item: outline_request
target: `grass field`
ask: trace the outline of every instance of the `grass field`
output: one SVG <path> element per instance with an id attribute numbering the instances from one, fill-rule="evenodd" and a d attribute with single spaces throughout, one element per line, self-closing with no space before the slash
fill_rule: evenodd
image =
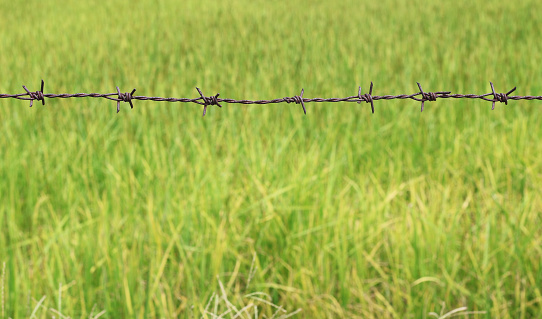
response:
<path id="1" fill-rule="evenodd" d="M 422 114 L 419 103 L 410 100 L 376 101 L 374 115 L 366 103 L 308 103 L 306 117 L 298 104 L 211 107 L 203 119 L 199 105 L 135 101 L 133 110 L 124 102 L 118 115 L 114 101 L 85 98 L 37 102 L 31 110 L 28 102 L 0 98 L 0 267 L 5 261 L 3 318 L 68 316 L 89 318 L 103 311 L 100 318 L 209 318 L 229 310 L 228 319 L 250 304 L 238 318 L 293 316 L 289 318 L 426 318 L 466 306 L 471 318 L 542 318 L 542 195 L 542 134 L 541 101 L 512 101 L 491 111 L 491 103 L 477 100 L 440 100 L 426 103 Z M 29 1 L 23 3 L 0 1 L 1 93 L 24 93 L 21 84 L 36 92 L 43 77 L 46 92 L 58 93 L 131 91 L 148 96 L 198 97 L 196 85 L 206 94 L 238 99 L 267 99 L 297 95 L 303 87 L 305 98 L 355 95 L 360 84 L 365 93 L 373 80 L 375 95 L 415 93 L 417 80 L 426 91 L 450 90 L 455 93 L 489 93 L 491 80 L 499 93 L 518 86 L 517 95 L 542 95 L 541 1 L 493 2 L 459 0 L 455 2 L 407 1 L 229 1 L 57 1 Z"/>

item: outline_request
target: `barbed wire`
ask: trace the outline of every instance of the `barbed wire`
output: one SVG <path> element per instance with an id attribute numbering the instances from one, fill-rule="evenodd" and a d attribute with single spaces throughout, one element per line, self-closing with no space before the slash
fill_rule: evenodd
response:
<path id="1" fill-rule="evenodd" d="M 480 95 L 474 94 L 452 94 L 451 91 L 424 92 L 420 83 L 416 82 L 420 91 L 412 94 L 388 95 L 373 95 L 373 82 L 371 82 L 370 88 L 368 93 L 362 94 L 362 89 L 360 85 L 357 95 L 350 96 L 342 98 L 303 98 L 304 88 L 298 96 L 278 98 L 270 100 L 238 100 L 226 98 L 219 98 L 219 93 L 213 96 L 205 96 L 200 89 L 196 87 L 200 97 L 196 98 L 186 98 L 134 96 L 136 89 L 134 88 L 131 92 L 121 93 L 119 87 L 116 87 L 117 92 L 104 94 L 96 93 L 55 94 L 49 93 L 44 93 L 44 82 L 42 79 L 40 91 L 30 92 L 24 84 L 23 87 L 26 93 L 14 94 L 6 94 L 0 93 L 0 98 L 10 98 L 30 101 L 30 108 L 35 100 L 40 101 L 45 105 L 45 98 L 81 98 L 85 97 L 102 98 L 108 99 L 117 102 L 117 114 L 120 110 L 120 102 L 128 102 L 133 110 L 133 100 L 154 101 L 189 103 L 195 103 L 203 106 L 203 116 L 205 116 L 208 106 L 214 105 L 222 107 L 221 103 L 238 104 L 263 104 L 292 103 L 301 104 L 305 114 L 307 114 L 305 103 L 318 102 L 354 102 L 358 103 L 365 102 L 371 104 L 372 113 L 375 113 L 374 101 L 382 100 L 405 99 L 410 99 L 421 102 L 421 111 L 423 112 L 425 102 L 435 101 L 439 99 L 452 98 L 457 99 L 461 98 L 480 99 L 485 101 L 492 102 L 492 110 L 494 110 L 496 101 L 507 104 L 509 100 L 542 100 L 542 96 L 511 96 L 509 95 L 517 89 L 515 87 L 506 93 L 496 93 L 492 81 L 490 84 L 492 92 Z"/>

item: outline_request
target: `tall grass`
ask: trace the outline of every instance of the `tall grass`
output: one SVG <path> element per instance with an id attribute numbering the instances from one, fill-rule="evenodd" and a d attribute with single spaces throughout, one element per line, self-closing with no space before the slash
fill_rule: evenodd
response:
<path id="1" fill-rule="evenodd" d="M 211 107 L 203 120 L 200 106 L 136 101 L 133 111 L 123 105 L 118 115 L 113 101 L 90 99 L 48 100 L 29 109 L 27 102 L 0 99 L 0 261 L 6 261 L 6 317 L 28 316 L 27 299 L 47 295 L 48 308 L 58 305 L 58 286 L 62 284 L 62 312 L 75 317 L 88 317 L 93 306 L 107 311 L 102 318 L 201 316 L 217 290 L 217 275 L 239 310 L 251 292 L 264 293 L 269 302 L 291 312 L 302 309 L 295 317 L 426 318 L 446 307 L 442 313 L 465 307 L 477 318 L 541 318 L 542 257 L 540 225 L 542 174 L 539 102 L 515 101 L 495 107 L 484 101 L 442 100 L 427 104 L 422 115 L 414 101 L 375 102 L 376 114 L 372 115 L 368 104 L 308 104 L 308 116 L 304 116 L 299 105 Z M 296 1 L 286 4 L 263 1 L 171 1 L 49 2 L 29 0 L 24 7 L 15 2 L 0 2 L 1 12 L 10 12 L 0 19 L 0 92 L 22 92 L 21 84 L 35 91 L 43 77 L 47 92 L 114 92 L 117 85 L 125 92 L 135 87 L 140 95 L 197 97 L 196 84 L 207 94 L 254 99 L 297 95 L 302 86 L 306 97 L 350 96 L 373 81 L 375 94 L 416 92 L 416 80 L 428 91 L 448 90 L 464 93 L 489 92 L 489 80 L 502 92 L 517 85 L 520 96 L 542 92 L 539 1 L 499 2 L 465 1 L 442 3 L 419 1 L 316 2 Z M 259 311 L 260 318 L 273 316 L 275 309 L 272 305 Z"/>

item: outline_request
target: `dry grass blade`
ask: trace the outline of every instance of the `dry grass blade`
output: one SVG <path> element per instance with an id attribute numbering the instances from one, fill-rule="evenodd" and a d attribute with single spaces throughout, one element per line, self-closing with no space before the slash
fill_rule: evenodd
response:
<path id="1" fill-rule="evenodd" d="M 43 296 L 38 302 L 31 315 L 30 314 L 30 318 L 34 318 L 36 314 L 37 311 L 46 298 L 46 296 Z"/>
<path id="2" fill-rule="evenodd" d="M 442 311 L 440 315 L 434 312 L 431 312 L 427 315 L 440 319 L 450 318 L 458 316 L 467 316 L 473 314 L 484 314 L 487 312 L 483 311 L 465 311 L 469 308 L 465 307 L 462 307 L 451 310 L 445 314 L 442 314 L 443 311 Z M 444 310 L 444 306 L 443 304 L 443 309 L 441 309 Z"/>

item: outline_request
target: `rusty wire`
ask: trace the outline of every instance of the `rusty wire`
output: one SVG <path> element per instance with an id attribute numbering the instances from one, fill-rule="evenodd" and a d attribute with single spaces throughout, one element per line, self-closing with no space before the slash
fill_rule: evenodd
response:
<path id="1" fill-rule="evenodd" d="M 423 112 L 425 102 L 433 101 L 444 98 L 459 98 L 480 99 L 485 101 L 492 102 L 492 110 L 495 110 L 495 102 L 505 103 L 507 106 L 509 100 L 542 100 L 542 96 L 511 96 L 509 95 L 517 89 L 515 87 L 506 93 L 496 93 L 492 81 L 490 84 L 492 92 L 480 95 L 474 94 L 453 94 L 449 91 L 428 92 L 424 92 L 419 82 L 418 84 L 419 92 L 411 94 L 389 95 L 372 95 L 373 89 L 373 83 L 371 82 L 369 93 L 362 94 L 362 88 L 358 87 L 358 94 L 342 98 L 303 98 L 304 88 L 298 96 L 280 98 L 269 100 L 239 100 L 224 98 L 219 98 L 219 94 L 212 96 L 205 96 L 200 89 L 196 87 L 200 97 L 196 98 L 173 98 L 138 96 L 134 96 L 136 89 L 134 88 L 131 92 L 121 93 L 119 87 L 116 87 L 117 92 L 104 94 L 96 93 L 55 94 L 49 93 L 44 93 L 44 82 L 42 79 L 40 91 L 30 92 L 24 84 L 23 87 L 26 93 L 16 94 L 4 94 L 0 93 L 0 98 L 11 98 L 30 101 L 30 107 L 32 107 L 34 100 L 41 101 L 45 106 L 45 98 L 74 98 L 89 97 L 110 99 L 117 102 L 117 114 L 120 110 L 120 102 L 128 102 L 133 109 L 132 100 L 139 100 L 161 101 L 170 102 L 195 103 L 203 106 L 203 116 L 205 116 L 208 106 L 215 105 L 222 107 L 220 103 L 241 104 L 261 104 L 292 103 L 301 104 L 304 112 L 306 115 L 306 108 L 305 103 L 316 102 L 357 102 L 358 104 L 362 102 L 370 103 L 372 112 L 375 113 L 374 101 L 382 100 L 405 99 L 410 99 L 421 102 L 421 111 Z M 493 98 L 486 98 L 491 95 Z"/>

